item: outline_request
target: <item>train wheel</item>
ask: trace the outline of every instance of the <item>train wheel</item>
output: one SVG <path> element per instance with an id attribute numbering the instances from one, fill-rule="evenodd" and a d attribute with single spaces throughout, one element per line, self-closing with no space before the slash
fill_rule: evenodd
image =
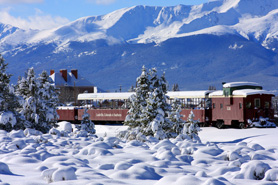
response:
<path id="1" fill-rule="evenodd" d="M 217 121 L 216 126 L 219 130 L 220 129 L 224 127 L 224 122 L 222 121 Z"/>
<path id="2" fill-rule="evenodd" d="M 242 129 L 246 128 L 246 127 L 245 123 L 239 123 L 239 128 Z"/>

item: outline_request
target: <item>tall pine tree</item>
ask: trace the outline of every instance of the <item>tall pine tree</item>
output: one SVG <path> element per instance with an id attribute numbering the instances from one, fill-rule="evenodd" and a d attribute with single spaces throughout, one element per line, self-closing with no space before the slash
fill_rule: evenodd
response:
<path id="1" fill-rule="evenodd" d="M 158 77 L 156 68 L 154 68 L 147 73 L 144 65 L 142 69 L 142 74 L 137 79 L 137 86 L 135 90 L 136 94 L 131 97 L 131 107 L 126 118 L 125 123 L 129 128 L 125 134 L 121 133 L 126 139 L 132 139 L 145 138 L 141 136 L 153 136 L 160 139 L 175 137 L 180 133 L 181 130 L 179 125 L 179 129 L 175 129 L 176 123 L 174 119 L 170 120 L 169 118 L 171 114 L 171 107 L 168 102 L 169 98 L 166 94 L 168 85 L 164 74 L 160 77 Z M 176 133 L 177 130 L 179 133 Z"/>
<path id="2" fill-rule="evenodd" d="M 17 88 L 16 90 L 17 94 L 23 97 L 21 112 L 25 117 L 26 121 L 29 125 L 27 127 L 35 129 L 41 131 L 45 133 L 49 131 L 56 121 L 57 115 L 55 106 L 56 107 L 58 99 L 57 100 L 57 95 L 54 88 L 50 85 L 46 72 L 43 72 L 36 80 L 34 69 L 30 67 L 25 75 L 25 76 L 18 81 Z"/>
<path id="3" fill-rule="evenodd" d="M 57 112 L 56 109 L 59 102 L 58 95 L 58 90 L 54 87 L 56 86 L 51 85 L 50 80 L 49 82 L 49 77 L 46 71 L 43 71 L 39 76 L 37 80 L 38 86 L 38 98 L 40 101 L 40 105 L 41 109 L 40 112 L 40 116 L 39 121 L 42 122 L 46 122 L 46 124 L 52 126 L 56 126 L 56 123 L 59 117 Z"/>
<path id="4" fill-rule="evenodd" d="M 13 88 L 9 85 L 10 81 L 11 74 L 6 73 L 6 68 L 8 64 L 6 64 L 2 56 L 0 54 L 0 129 L 3 129 L 9 131 L 13 129 L 18 129 L 23 128 L 20 114 L 16 111 L 19 106 L 18 98 L 17 97 L 14 93 Z"/>
<path id="5" fill-rule="evenodd" d="M 185 122 L 186 121 L 182 120 L 181 111 L 181 103 L 179 99 L 174 99 L 172 102 L 171 106 L 171 110 L 169 116 L 169 120 L 171 123 L 171 129 L 170 133 L 174 134 L 173 135 L 172 137 L 174 137 L 182 133 Z"/>
<path id="6" fill-rule="evenodd" d="M 143 65 L 141 75 L 137 78 L 136 83 L 137 85 L 135 89 L 135 95 L 132 95 L 129 100 L 130 100 L 130 108 L 128 112 L 128 114 L 125 120 L 124 124 L 132 128 L 135 128 L 140 126 L 141 124 L 141 120 L 140 116 L 142 112 L 142 109 L 147 106 L 146 100 L 148 96 L 148 94 L 150 90 L 149 88 L 150 88 L 149 76 L 147 72 L 145 67 Z"/>

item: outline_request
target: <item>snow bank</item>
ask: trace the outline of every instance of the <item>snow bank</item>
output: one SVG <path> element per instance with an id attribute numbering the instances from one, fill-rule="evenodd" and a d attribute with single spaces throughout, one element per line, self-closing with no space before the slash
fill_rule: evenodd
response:
<path id="1" fill-rule="evenodd" d="M 272 141 L 277 139 L 277 129 L 258 129 L 254 128 L 242 130 L 236 129 L 229 129 L 219 130 L 215 128 L 203 128 L 199 135 L 203 143 L 195 142 L 179 138 L 173 139 L 157 140 L 151 137 L 146 137 L 146 142 L 136 141 L 124 141 L 114 136 L 122 127 L 100 126 L 96 125 L 96 131 L 99 127 L 110 136 L 98 137 L 78 137 L 72 133 L 65 136 L 54 134 L 42 134 L 31 129 L 27 129 L 23 131 L 13 131 L 9 133 L 5 131 L 0 131 L 0 171 L 2 183 L 21 184 L 25 185 L 50 183 L 57 184 L 124 184 L 170 185 L 189 184 L 203 184 L 234 185 L 278 183 L 277 169 L 278 163 L 277 157 L 278 153 L 278 145 Z M 268 141 L 261 144 L 262 140 Z"/>

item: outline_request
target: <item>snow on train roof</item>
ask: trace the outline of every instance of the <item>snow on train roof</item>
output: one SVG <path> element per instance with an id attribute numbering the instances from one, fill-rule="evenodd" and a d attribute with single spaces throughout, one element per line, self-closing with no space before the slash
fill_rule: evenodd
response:
<path id="1" fill-rule="evenodd" d="M 211 92 L 213 92 L 208 90 L 204 90 L 202 91 L 172 91 L 167 93 L 167 95 L 171 98 L 203 98 Z"/>
<path id="2" fill-rule="evenodd" d="M 264 90 L 247 89 L 242 89 L 244 90 L 237 90 L 233 91 L 233 95 L 241 95 L 246 96 L 256 94 L 270 94 L 274 95 L 274 94 L 268 91 Z"/>
<path id="3" fill-rule="evenodd" d="M 275 95 L 269 91 L 264 90 L 248 89 L 244 89 L 242 90 L 234 90 L 233 93 L 234 96 L 245 96 L 257 94 L 268 94 Z M 215 91 L 211 93 L 210 93 L 209 97 L 218 96 L 223 96 L 223 91 L 221 90 L 217 90 L 219 91 Z"/>
<path id="4" fill-rule="evenodd" d="M 79 94 L 78 96 L 78 100 L 103 100 L 108 99 L 106 100 L 121 99 L 127 99 L 133 94 L 135 94 L 135 92 L 122 92 L 120 93 L 87 93 Z M 212 91 L 177 91 L 173 92 L 168 92 L 167 95 L 171 98 L 204 98 L 207 94 L 211 92 Z"/>
<path id="5" fill-rule="evenodd" d="M 136 94 L 133 92 L 123 92 L 121 93 L 87 93 L 79 94 L 78 96 L 78 100 L 103 100 L 107 99 L 111 100 L 116 99 L 128 99 L 132 94 Z"/>
<path id="6" fill-rule="evenodd" d="M 229 82 L 231 83 L 226 83 L 222 86 L 225 88 L 233 87 L 244 86 L 259 86 L 259 84 L 254 82 Z"/>

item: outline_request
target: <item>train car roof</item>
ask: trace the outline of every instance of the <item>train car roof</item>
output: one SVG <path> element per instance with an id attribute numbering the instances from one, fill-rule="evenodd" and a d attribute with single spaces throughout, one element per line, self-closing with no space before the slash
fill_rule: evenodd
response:
<path id="1" fill-rule="evenodd" d="M 135 94 L 135 92 L 123 92 L 119 93 L 119 92 L 117 93 L 83 93 L 78 95 L 78 100 L 104 100 L 127 99 L 133 94 Z M 166 94 L 171 98 L 205 98 L 206 95 L 213 91 L 203 90 L 205 91 L 171 91 Z"/>
<path id="2" fill-rule="evenodd" d="M 133 94 L 135 94 L 135 92 L 122 92 L 120 93 L 87 93 L 79 94 L 78 96 L 78 100 L 105 100 L 122 99 L 127 99 Z"/>
<path id="3" fill-rule="evenodd" d="M 259 86 L 259 84 L 254 82 L 229 82 L 231 83 L 226 83 L 222 86 L 225 88 L 233 87 L 244 86 Z"/>
<path id="4" fill-rule="evenodd" d="M 265 94 L 274 95 L 274 94 L 268 91 L 264 90 L 247 89 L 242 89 L 244 90 L 235 90 L 233 93 L 233 95 L 240 95 L 238 96 L 242 95 L 245 96 L 257 94 Z"/>
<path id="5" fill-rule="evenodd" d="M 204 90 L 202 91 L 171 91 L 166 94 L 172 99 L 175 98 L 204 98 L 210 93 L 214 91 Z"/>
<path id="6" fill-rule="evenodd" d="M 244 89 L 240 90 L 234 90 L 233 92 L 233 96 L 245 96 L 259 94 L 265 94 L 274 95 L 274 94 L 268 91 L 264 90 L 248 89 Z M 222 96 L 223 96 L 223 90 L 220 90 L 210 93 L 209 97 Z"/>

